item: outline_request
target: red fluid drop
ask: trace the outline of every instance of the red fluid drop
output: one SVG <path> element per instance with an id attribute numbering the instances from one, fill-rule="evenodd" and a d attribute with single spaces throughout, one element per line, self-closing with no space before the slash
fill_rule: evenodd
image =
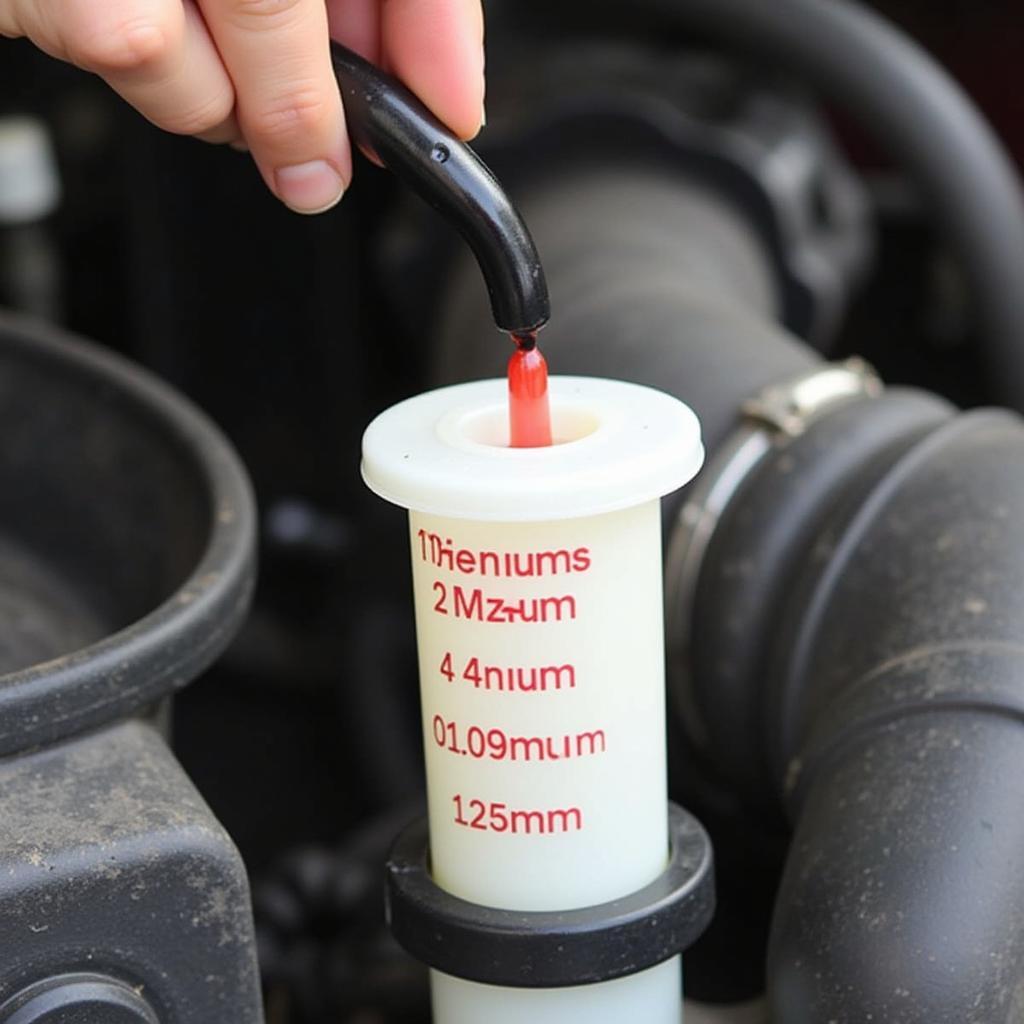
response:
<path id="1" fill-rule="evenodd" d="M 536 334 L 512 336 L 517 348 L 508 363 L 510 446 L 520 448 L 550 446 L 552 442 L 551 422 L 548 395 L 548 375 L 546 361 L 536 345 Z"/>

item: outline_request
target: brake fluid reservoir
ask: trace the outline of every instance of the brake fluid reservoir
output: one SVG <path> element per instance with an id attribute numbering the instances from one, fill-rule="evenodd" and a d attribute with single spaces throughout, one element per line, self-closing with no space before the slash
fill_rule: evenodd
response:
<path id="1" fill-rule="evenodd" d="M 665 744 L 660 498 L 689 481 L 704 458 L 697 420 L 687 407 L 668 395 L 632 384 L 591 378 L 553 377 L 550 384 L 553 441 L 551 447 L 509 448 L 505 381 L 484 381 L 437 390 L 403 402 L 379 416 L 364 434 L 363 476 L 372 491 L 409 511 L 427 781 L 432 875 L 438 885 L 466 901 L 511 910 L 567 910 L 607 902 L 643 888 L 663 871 L 668 855 Z M 539 990 L 487 987 L 433 972 L 434 1013 L 437 1024 L 618 1020 L 628 1011 L 649 1024 L 676 1024 L 681 1012 L 679 958 L 640 974 L 580 988 Z"/>

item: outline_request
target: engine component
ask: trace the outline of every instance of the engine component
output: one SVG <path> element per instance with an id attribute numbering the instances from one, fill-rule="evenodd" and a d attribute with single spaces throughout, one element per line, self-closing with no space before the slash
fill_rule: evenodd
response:
<path id="1" fill-rule="evenodd" d="M 0 1020 L 7 1024 L 89 1023 L 98 1019 L 125 1024 L 159 1024 L 167 1022 L 254 1024 L 262 1019 L 247 878 L 236 850 L 157 733 L 149 726 L 134 721 L 114 726 L 3 762 L 0 772 L 0 804 L 5 836 L 0 861 Z"/>
<path id="2" fill-rule="evenodd" d="M 840 103 L 881 141 L 886 151 L 911 172 L 929 200 L 930 212 L 944 232 L 969 281 L 989 358 L 990 381 L 995 393 L 1013 407 L 1024 408 L 1024 351 L 1019 343 L 1024 326 L 1024 292 L 1017 277 L 1024 260 L 1024 205 L 1018 176 L 996 136 L 961 89 L 925 51 L 890 22 L 854 0 L 788 0 L 769 4 L 748 0 L 647 0 L 643 8 L 673 25 L 702 31 L 777 62 Z"/>
<path id="3" fill-rule="evenodd" d="M 199 413 L 159 382 L 120 359 L 34 323 L 2 316 L 0 330 L 0 520 L 3 524 L 0 605 L 6 611 L 0 649 L 0 812 L 5 827 L 0 862 L 0 1021 L 22 1022 L 113 1020 L 151 1024 L 156 1021 L 251 1024 L 262 1018 L 246 873 L 237 852 L 146 717 L 159 721 L 159 703 L 203 669 L 227 644 L 246 612 L 253 576 L 254 509 L 244 472 L 224 439 Z"/>

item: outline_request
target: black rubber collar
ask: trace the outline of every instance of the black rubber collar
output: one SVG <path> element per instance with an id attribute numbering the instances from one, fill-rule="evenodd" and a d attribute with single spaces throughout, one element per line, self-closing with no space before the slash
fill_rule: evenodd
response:
<path id="1" fill-rule="evenodd" d="M 668 805 L 671 854 L 667 869 L 654 882 L 626 897 L 583 909 L 551 912 L 519 912 L 476 905 L 445 892 L 430 879 L 427 820 L 414 821 L 397 839 L 387 865 L 388 918 L 394 937 L 411 955 L 446 974 L 486 984 L 526 988 L 567 987 L 601 982 L 633 974 L 659 964 L 689 947 L 705 929 L 714 911 L 713 857 L 710 841 L 698 820 L 673 804 Z"/>

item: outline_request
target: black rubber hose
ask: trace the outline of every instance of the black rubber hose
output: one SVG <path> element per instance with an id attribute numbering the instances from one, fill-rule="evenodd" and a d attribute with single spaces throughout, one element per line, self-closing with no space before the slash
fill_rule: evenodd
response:
<path id="1" fill-rule="evenodd" d="M 813 424 L 804 434 L 789 440 L 751 476 L 723 512 L 707 550 L 690 624 L 677 625 L 690 630 L 689 674 L 697 682 L 695 702 L 687 709 L 687 729 L 704 740 L 703 744 L 736 793 L 742 793 L 746 804 L 781 822 L 779 791 L 786 771 L 772 763 L 773 744 L 766 738 L 765 721 L 774 719 L 778 695 L 764 684 L 780 630 L 780 613 L 792 596 L 793 580 L 813 557 L 824 528 L 837 508 L 851 501 L 906 448 L 955 414 L 951 405 L 924 392 L 893 388 L 874 398 L 851 402 Z"/>
<path id="2" fill-rule="evenodd" d="M 984 410 L 959 416 L 913 444 L 851 507 L 837 512 L 814 546 L 829 557 L 808 560 L 802 576 L 791 581 L 793 612 L 777 643 L 788 653 L 773 684 L 773 713 L 764 720 L 797 829 L 777 903 L 769 956 L 771 1003 L 779 1021 L 882 1020 L 896 1024 L 1015 1024 L 1024 1014 L 1024 821 L 1024 594 L 1024 423 L 1014 414 Z"/>
<path id="3" fill-rule="evenodd" d="M 1001 401 L 1024 410 L 1024 205 L 1017 173 L 990 127 L 953 79 L 916 43 L 880 15 L 848 0 L 642 0 L 632 8 L 654 12 L 680 27 L 697 30 L 777 62 L 780 68 L 802 77 L 843 106 L 920 185 L 929 203 L 929 211 L 969 280 L 986 347 L 992 385 Z M 594 0 L 587 11 L 601 8 L 622 14 L 619 0 Z"/>
<path id="4" fill-rule="evenodd" d="M 518 333 L 532 332 L 545 325 L 550 315 L 548 292 L 539 257 L 526 225 L 490 170 L 401 83 L 335 42 L 331 44 L 331 58 L 345 105 L 346 117 L 353 138 L 379 157 L 386 167 L 442 214 L 463 235 L 476 257 L 488 288 L 494 322 L 500 330 Z"/>

